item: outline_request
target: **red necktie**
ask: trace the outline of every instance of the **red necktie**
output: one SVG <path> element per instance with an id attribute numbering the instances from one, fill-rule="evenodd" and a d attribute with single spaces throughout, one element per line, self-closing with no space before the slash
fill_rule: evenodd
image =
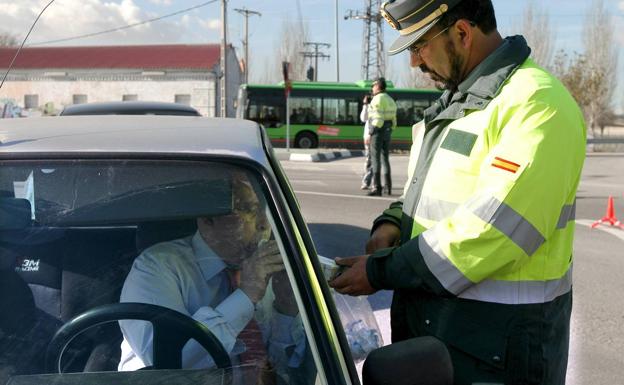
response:
<path id="1" fill-rule="evenodd" d="M 239 355 L 240 361 L 239 365 L 250 365 L 254 366 L 256 370 L 246 370 L 244 375 L 246 384 L 266 385 L 275 383 L 275 374 L 268 360 L 267 352 L 264 344 L 261 331 L 255 319 L 253 317 L 238 335 L 238 339 L 244 343 L 246 349 Z M 227 269 L 230 282 L 231 290 L 234 291 L 240 286 L 240 270 Z"/>

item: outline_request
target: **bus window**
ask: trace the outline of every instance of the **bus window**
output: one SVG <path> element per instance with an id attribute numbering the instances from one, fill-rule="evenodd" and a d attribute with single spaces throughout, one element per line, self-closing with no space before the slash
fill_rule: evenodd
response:
<path id="1" fill-rule="evenodd" d="M 290 114 L 291 112 L 290 120 L 291 124 L 318 124 L 321 120 L 321 99 L 312 97 L 291 97 L 289 102 L 290 106 Z"/>
<path id="2" fill-rule="evenodd" d="M 424 111 L 429 105 L 429 101 L 422 99 L 400 99 L 396 100 L 397 108 L 397 125 L 402 126 L 410 126 L 422 120 L 424 116 Z"/>
<path id="3" fill-rule="evenodd" d="M 431 104 L 432 103 L 428 100 L 424 99 L 415 99 L 414 101 L 413 99 L 414 107 L 414 108 L 412 116 L 412 124 L 419 122 L 424 119 L 424 112 Z"/>
<path id="4" fill-rule="evenodd" d="M 344 124 L 348 124 L 361 125 L 362 124 L 359 119 L 360 111 L 360 103 L 358 100 L 354 99 L 352 100 L 348 100 L 347 103 L 347 117 L 348 121 Z"/>
<path id="5" fill-rule="evenodd" d="M 323 100 L 323 123 L 326 124 L 349 125 L 358 124 L 358 102 L 356 98 L 350 99 L 345 98 L 341 99 L 325 98 Z"/>
<path id="6" fill-rule="evenodd" d="M 285 121 L 282 103 L 276 100 L 274 101 L 268 98 L 261 100 L 249 100 L 248 115 L 247 119 L 255 121 L 268 128 L 272 128 L 279 127 Z"/>

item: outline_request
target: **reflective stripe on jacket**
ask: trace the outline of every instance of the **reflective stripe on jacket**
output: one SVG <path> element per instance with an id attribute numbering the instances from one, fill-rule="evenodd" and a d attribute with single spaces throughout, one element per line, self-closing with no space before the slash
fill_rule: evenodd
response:
<path id="1" fill-rule="evenodd" d="M 392 121 L 392 129 L 396 128 L 396 117 L 397 107 L 395 102 L 386 92 L 381 92 L 374 96 L 369 105 L 368 110 L 368 117 L 369 121 L 374 127 L 381 128 L 384 124 L 385 121 Z"/>

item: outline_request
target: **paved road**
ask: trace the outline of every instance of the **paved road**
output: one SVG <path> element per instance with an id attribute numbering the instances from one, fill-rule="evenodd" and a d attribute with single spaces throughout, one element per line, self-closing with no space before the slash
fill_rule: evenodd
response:
<path id="1" fill-rule="evenodd" d="M 605 228 L 591 230 L 588 225 L 605 215 L 607 196 L 612 195 L 616 200 L 616 210 L 624 221 L 624 154 L 605 154 L 601 155 L 590 155 L 587 159 L 577 200 L 577 231 L 575 243 L 574 306 L 572 320 L 571 347 L 567 384 L 572 385 L 590 384 L 595 385 L 611 385 L 624 383 L 624 294 L 624 231 Z M 362 254 L 371 222 L 393 199 L 388 197 L 378 198 L 366 197 L 359 189 L 363 158 L 351 158 L 324 163 L 301 163 L 286 161 L 282 162 L 296 192 L 319 253 L 328 257 Z M 390 292 L 380 292 L 369 298 L 384 334 L 384 339 L 389 342 L 388 310 L 390 301 Z M 391 160 L 393 168 L 393 180 L 396 186 L 402 186 L 406 179 L 407 156 L 393 156 Z"/>

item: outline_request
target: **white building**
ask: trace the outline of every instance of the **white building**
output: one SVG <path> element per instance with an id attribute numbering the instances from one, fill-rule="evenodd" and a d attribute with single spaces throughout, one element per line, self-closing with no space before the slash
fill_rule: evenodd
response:
<path id="1" fill-rule="evenodd" d="M 219 116 L 220 104 L 219 80 L 220 48 L 218 44 L 200 45 L 149 45 L 24 48 L 18 56 L 4 85 L 0 90 L 0 103 L 10 101 L 28 110 L 60 110 L 66 105 L 90 102 L 133 100 L 175 102 L 190 105 L 206 116 Z M 234 116 L 237 92 L 243 78 L 234 49 L 230 45 L 227 50 L 227 116 Z M 0 71 L 3 76 L 16 51 L 16 48 L 0 48 Z"/>

